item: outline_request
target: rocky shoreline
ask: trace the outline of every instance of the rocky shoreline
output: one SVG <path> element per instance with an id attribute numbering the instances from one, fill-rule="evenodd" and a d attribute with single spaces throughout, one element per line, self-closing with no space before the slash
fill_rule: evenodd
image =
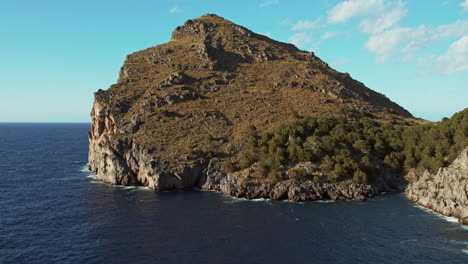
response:
<path id="1" fill-rule="evenodd" d="M 213 159 L 209 162 L 204 159 L 198 159 L 183 167 L 173 168 L 166 162 L 162 162 L 153 156 L 150 150 L 141 147 L 127 139 L 120 139 L 115 135 L 118 131 L 112 113 L 96 99 L 91 113 L 92 125 L 89 134 L 90 147 L 88 168 L 97 175 L 97 179 L 109 183 L 120 185 L 137 185 L 144 186 L 157 190 L 175 190 L 196 188 L 217 191 L 233 197 L 252 199 L 262 198 L 276 200 L 307 201 L 324 199 L 339 200 L 347 199 L 364 200 L 382 192 L 403 191 L 405 184 L 400 177 L 387 173 L 372 185 L 355 183 L 351 180 L 334 183 L 316 183 L 312 181 L 282 181 L 275 184 L 271 184 L 250 182 L 235 174 L 224 173 L 219 160 Z"/>
<path id="2" fill-rule="evenodd" d="M 93 120 L 89 135 L 90 146 L 89 157 L 89 170 L 97 174 L 97 180 L 119 185 L 134 185 L 145 186 L 157 190 L 171 190 L 199 188 L 199 189 L 217 191 L 227 195 L 239 198 L 254 199 L 262 198 L 276 200 L 309 201 L 325 199 L 338 200 L 348 199 L 361 200 L 375 196 L 382 192 L 402 191 L 406 190 L 407 198 L 421 205 L 442 214 L 459 218 L 461 224 L 468 224 L 468 204 L 467 193 L 468 165 L 467 148 L 453 163 L 450 167 L 440 169 L 438 173 L 434 175 L 426 171 L 418 180 L 407 187 L 401 177 L 388 172 L 371 185 L 355 183 L 351 180 L 334 183 L 316 183 L 310 180 L 302 181 L 282 181 L 275 184 L 259 183 L 248 181 L 234 173 L 225 173 L 217 159 L 208 160 L 198 159 L 182 167 L 173 167 L 167 162 L 160 161 L 152 155 L 151 150 L 143 148 L 128 139 L 122 139 L 115 136 L 118 131 L 113 115 L 106 107 L 95 101 L 91 115 Z"/>
<path id="3" fill-rule="evenodd" d="M 283 181 L 273 184 L 260 183 L 244 181 L 239 175 L 223 173 L 217 160 L 212 160 L 206 170 L 204 170 L 203 177 L 198 187 L 207 190 L 214 190 L 233 197 L 251 199 L 257 199 L 261 198 L 275 200 L 305 201 L 322 200 L 342 200 L 346 199 L 363 200 L 377 195 L 382 192 L 402 191 L 404 185 L 395 178 L 387 178 L 393 182 L 382 181 L 373 185 L 361 184 L 356 183 L 350 180 L 336 183 L 315 183 L 309 180 L 303 181 Z"/>
<path id="4" fill-rule="evenodd" d="M 409 185 L 405 192 L 408 199 L 414 201 L 420 205 L 441 214 L 458 218 L 460 224 L 468 225 L 468 148 L 465 148 L 458 158 L 448 167 L 439 169 L 438 173 L 431 173 L 426 170 L 420 178 Z"/>

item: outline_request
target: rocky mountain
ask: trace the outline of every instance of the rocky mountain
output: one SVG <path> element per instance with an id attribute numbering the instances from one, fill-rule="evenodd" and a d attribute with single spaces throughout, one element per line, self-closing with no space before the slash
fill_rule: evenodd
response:
<path id="1" fill-rule="evenodd" d="M 458 218 L 460 223 L 468 226 L 468 148 L 465 148 L 458 158 L 449 166 L 444 168 L 440 168 L 437 173 L 432 173 L 426 170 L 418 180 L 410 184 L 406 190 L 406 194 L 409 199 L 414 201 L 421 205 L 444 215 L 451 216 Z M 415 177 L 414 171 L 410 171 L 409 177 Z"/>
<path id="2" fill-rule="evenodd" d="M 196 19 L 189 20 L 173 31 L 171 41 L 128 55 L 120 71 L 118 81 L 108 89 L 97 91 L 91 113 L 92 125 L 89 134 L 89 169 L 97 174 L 99 179 L 106 182 L 123 185 L 143 185 L 157 190 L 180 189 L 199 187 L 223 191 L 229 195 L 259 197 L 244 190 L 239 173 L 228 172 L 213 162 L 235 156 L 244 148 L 252 126 L 258 131 L 270 131 L 303 117 L 343 116 L 349 119 L 364 117 L 381 123 L 415 121 L 410 113 L 383 95 L 371 90 L 348 74 L 335 71 L 311 52 L 301 51 L 293 45 L 279 42 L 258 34 L 215 15 L 205 15 Z M 307 200 L 322 198 L 361 198 L 371 196 L 391 185 L 389 179 L 389 185 L 385 181 L 376 188 L 358 184 L 350 190 L 349 185 L 341 183 L 342 187 L 321 183 L 289 184 L 278 185 L 279 190 L 271 193 L 272 186 L 267 186 L 268 194 L 263 196 L 280 199 Z"/>

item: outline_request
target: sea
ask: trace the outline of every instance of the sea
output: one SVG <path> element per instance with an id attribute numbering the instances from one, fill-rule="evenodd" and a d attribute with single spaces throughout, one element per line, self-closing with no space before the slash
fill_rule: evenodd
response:
<path id="1" fill-rule="evenodd" d="M 202 264 L 241 263 L 406 263 L 445 263 L 468 263 L 468 229 L 458 224 L 456 219 L 439 215 L 408 201 L 402 193 L 387 193 L 365 201 L 320 201 L 300 203 L 281 201 L 236 199 L 208 191 L 190 191 L 160 192 L 141 187 L 121 187 L 100 182 L 87 170 L 88 132 L 90 124 L 22 123 L 1 123 L 0 128 L 0 263 L 198 263 Z"/>

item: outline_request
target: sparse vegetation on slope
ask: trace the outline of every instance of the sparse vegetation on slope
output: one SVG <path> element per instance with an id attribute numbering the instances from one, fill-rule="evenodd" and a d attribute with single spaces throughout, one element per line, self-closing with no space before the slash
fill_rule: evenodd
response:
<path id="1" fill-rule="evenodd" d="M 130 139 L 140 145 L 153 149 L 160 159 L 170 161 L 173 165 L 205 157 L 202 153 L 215 154 L 225 152 L 232 154 L 239 151 L 244 141 L 244 135 L 249 125 L 254 125 L 260 131 L 269 131 L 281 125 L 297 120 L 299 116 L 340 116 L 346 113 L 353 117 L 367 116 L 375 120 L 406 119 L 412 117 L 408 112 L 384 96 L 369 89 L 346 74 L 335 71 L 312 53 L 299 50 L 293 45 L 275 41 L 214 15 L 207 15 L 188 21 L 174 31 L 170 42 L 143 50 L 129 55 L 121 69 L 118 82 L 106 91 L 99 91 L 96 95 L 96 101 L 109 109 L 119 128 L 116 137 Z"/>
<path id="2" fill-rule="evenodd" d="M 247 143 L 244 148 L 236 158 L 238 170 L 247 169 L 256 163 L 254 176 L 260 179 L 277 181 L 279 179 L 326 181 L 336 182 L 342 180 L 351 179 L 360 183 L 369 183 L 385 169 L 391 170 L 395 172 L 402 172 L 404 168 L 408 169 L 415 168 L 420 172 L 426 169 L 434 171 L 451 163 L 464 147 L 468 145 L 468 108 L 450 118 L 434 124 L 405 124 L 379 123 L 366 118 L 355 120 L 336 117 L 313 118 L 309 117 L 281 126 L 273 132 L 259 134 L 255 128 L 251 127 Z"/>

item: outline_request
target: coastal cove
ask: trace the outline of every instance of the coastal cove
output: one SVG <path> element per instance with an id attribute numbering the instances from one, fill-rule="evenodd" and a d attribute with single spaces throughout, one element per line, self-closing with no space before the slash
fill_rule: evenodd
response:
<path id="1" fill-rule="evenodd" d="M 116 186 L 98 181 L 86 169 L 88 124 L 0 124 L 0 152 L 5 161 L 1 163 L 0 204 L 0 263 L 39 263 L 50 262 L 73 263 L 84 262 L 89 263 L 130 262 L 149 263 L 157 261 L 164 263 L 231 263 L 298 262 L 308 258 L 317 263 L 465 263 L 468 258 L 468 229 L 449 219 L 420 208 L 401 193 L 380 195 L 365 201 L 294 202 L 261 200 L 250 201 L 228 197 L 215 192 L 194 191 L 159 192 L 143 187 Z"/>

